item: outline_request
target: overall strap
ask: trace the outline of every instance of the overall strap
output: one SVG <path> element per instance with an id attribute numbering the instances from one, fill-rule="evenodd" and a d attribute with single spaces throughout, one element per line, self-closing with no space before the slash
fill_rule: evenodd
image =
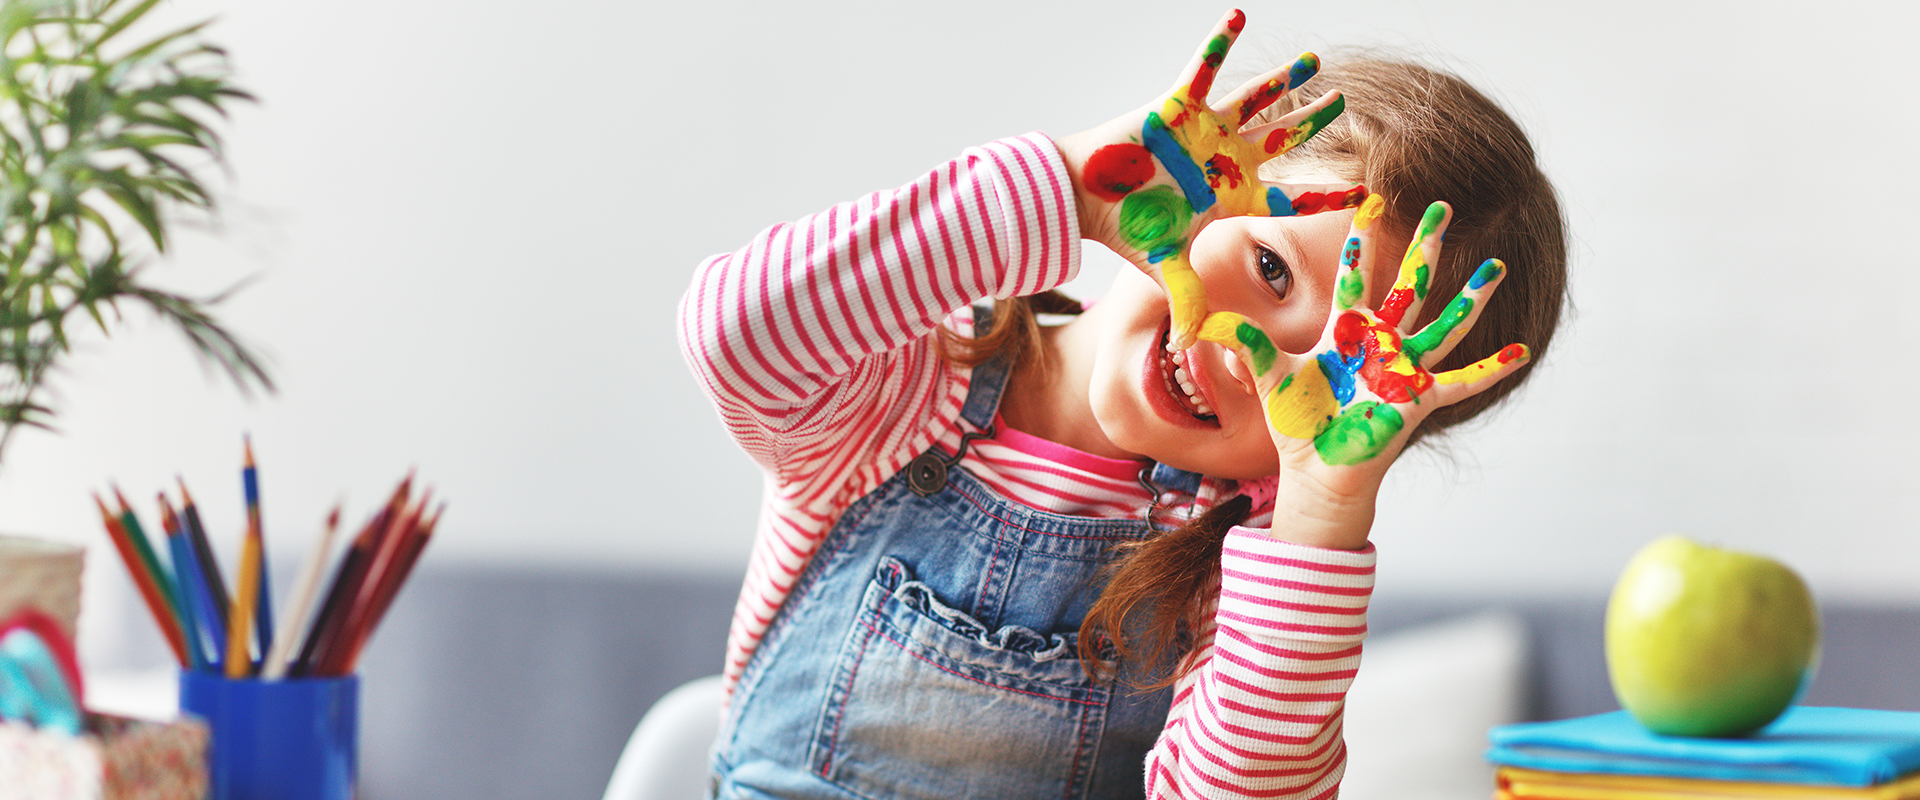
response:
<path id="1" fill-rule="evenodd" d="M 1199 473 L 1183 470 L 1155 462 L 1142 478 L 1151 485 L 1149 489 L 1173 490 L 1191 495 L 1197 493 L 1203 476 Z"/>
<path id="2" fill-rule="evenodd" d="M 935 446 L 913 459 L 904 470 L 908 487 L 915 493 L 924 497 L 937 493 L 947 486 L 947 470 L 960 461 L 974 439 L 992 437 L 995 433 L 994 419 L 1012 370 L 1012 361 L 1003 353 L 997 353 L 987 361 L 973 367 L 967 395 L 959 416 L 977 430 L 963 434 L 956 452 L 950 457 L 943 456 Z M 974 330 L 986 328 L 991 320 L 992 308 L 984 306 L 974 306 Z"/>

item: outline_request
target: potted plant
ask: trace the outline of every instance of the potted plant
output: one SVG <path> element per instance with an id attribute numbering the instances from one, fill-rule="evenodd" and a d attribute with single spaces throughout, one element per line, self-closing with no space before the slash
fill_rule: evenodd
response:
<path id="1" fill-rule="evenodd" d="M 25 427 L 48 427 L 55 413 L 44 397 L 48 379 L 70 348 L 69 330 L 89 323 L 108 335 L 121 323 L 121 304 L 143 305 L 181 332 L 204 358 L 218 365 L 242 391 L 274 388 L 259 358 L 210 314 L 208 308 L 223 297 L 195 298 L 155 287 L 144 280 L 146 267 L 169 246 L 168 226 L 185 215 L 210 215 L 217 205 L 201 174 L 223 165 L 221 138 L 209 123 L 225 117 L 228 105 L 253 99 L 231 83 L 226 52 L 200 38 L 205 22 L 150 35 L 129 32 L 160 0 L 0 0 L 0 248 L 0 439 L 0 459 L 15 432 Z"/>

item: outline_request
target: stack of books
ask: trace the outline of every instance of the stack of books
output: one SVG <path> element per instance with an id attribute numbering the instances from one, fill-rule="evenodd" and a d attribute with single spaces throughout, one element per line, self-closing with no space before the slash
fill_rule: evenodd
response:
<path id="1" fill-rule="evenodd" d="M 1745 738 L 1701 738 L 1664 736 L 1651 733 L 1624 711 L 1550 722 L 1524 723 L 1494 728 L 1487 757 L 1496 767 L 1495 800 L 1699 800 L 1731 798 L 1920 800 L 1920 712 L 1820 707 L 1793 707 L 1761 732 Z"/>

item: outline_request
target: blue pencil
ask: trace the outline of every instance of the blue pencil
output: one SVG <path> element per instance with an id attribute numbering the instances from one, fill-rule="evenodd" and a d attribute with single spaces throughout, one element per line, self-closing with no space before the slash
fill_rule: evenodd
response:
<path id="1" fill-rule="evenodd" d="M 245 460 L 243 470 L 243 484 L 247 510 L 249 538 L 258 541 L 258 590 L 256 608 L 254 616 L 257 650 L 263 660 L 270 651 L 273 639 L 273 622 L 269 579 L 268 558 L 264 542 L 264 532 L 260 506 L 260 497 L 256 466 L 249 436 L 244 439 Z"/>
<path id="2" fill-rule="evenodd" d="M 198 514 L 195 502 L 182 478 L 177 478 L 183 501 L 179 516 L 182 528 L 196 556 L 195 562 L 200 571 L 201 605 L 213 649 L 209 665 L 216 672 L 222 671 L 227 647 L 226 638 L 226 611 L 231 603 L 220 566 Z"/>
<path id="3" fill-rule="evenodd" d="M 175 562 L 175 572 L 180 585 L 180 592 L 189 623 L 185 626 L 194 657 L 192 667 L 196 669 L 219 669 L 225 645 L 224 627 L 219 610 L 224 607 L 217 603 L 207 578 L 208 572 L 196 547 L 189 528 L 162 493 L 159 498 L 163 524 Z"/>
<path id="4" fill-rule="evenodd" d="M 176 584 L 174 597 L 179 606 L 178 613 L 181 620 L 190 669 L 201 669 L 207 664 L 200 633 L 202 618 L 197 600 L 201 592 L 197 562 L 191 550 L 191 545 L 182 534 L 172 510 L 162 497 L 162 523 L 173 564 L 173 574 Z"/>

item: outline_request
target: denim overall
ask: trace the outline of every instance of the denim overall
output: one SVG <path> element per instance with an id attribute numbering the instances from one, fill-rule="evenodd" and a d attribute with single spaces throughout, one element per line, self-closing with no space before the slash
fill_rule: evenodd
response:
<path id="1" fill-rule="evenodd" d="M 997 495 L 936 447 L 848 508 L 822 542 L 743 673 L 713 755 L 718 798 L 1116 798 L 1141 796 L 1145 755 L 1164 725 L 1171 697 L 1167 689 L 1143 694 L 1124 683 L 1140 676 L 1107 660 L 1102 680 L 1089 680 L 1078 652 L 1078 629 L 1100 586 L 1100 570 L 1113 545 L 1146 535 L 1141 520 L 1065 517 L 1024 507 Z M 991 435 L 991 424 L 1010 370 L 997 359 L 976 367 L 961 417 L 983 432 L 962 440 Z M 1156 464 L 1149 478 L 1157 491 L 1194 492 L 1200 476 Z"/>

